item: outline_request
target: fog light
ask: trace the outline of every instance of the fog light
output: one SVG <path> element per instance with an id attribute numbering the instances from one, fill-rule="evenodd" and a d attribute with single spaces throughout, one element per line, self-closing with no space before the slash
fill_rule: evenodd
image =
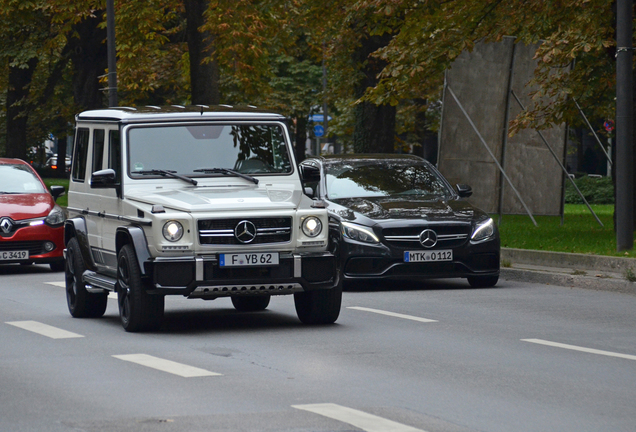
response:
<path id="1" fill-rule="evenodd" d="M 45 242 L 43 246 L 45 251 L 46 252 L 50 252 L 55 249 L 55 244 L 47 241 L 48 242 Z"/>

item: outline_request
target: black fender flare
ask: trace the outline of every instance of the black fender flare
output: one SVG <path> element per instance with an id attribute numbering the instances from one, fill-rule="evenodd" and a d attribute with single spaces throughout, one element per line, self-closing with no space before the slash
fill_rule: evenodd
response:
<path id="1" fill-rule="evenodd" d="M 78 241 L 83 261 L 87 269 L 93 271 L 97 270 L 91 254 L 89 241 L 88 240 L 88 233 L 85 219 L 82 217 L 75 217 L 66 220 L 64 226 L 64 243 L 66 247 L 71 238 L 75 237 Z"/>
<path id="2" fill-rule="evenodd" d="M 148 276 L 146 269 L 145 263 L 149 262 L 151 258 L 146 237 L 142 228 L 138 226 L 123 226 L 117 228 L 116 235 L 116 249 L 118 254 L 122 247 L 127 244 L 130 244 L 134 249 L 142 276 L 144 277 Z"/>

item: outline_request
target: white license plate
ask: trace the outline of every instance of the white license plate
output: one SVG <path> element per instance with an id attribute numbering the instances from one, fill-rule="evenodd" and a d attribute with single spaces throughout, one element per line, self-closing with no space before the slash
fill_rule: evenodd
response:
<path id="1" fill-rule="evenodd" d="M 27 250 L 23 250 L 21 251 L 4 251 L 0 252 L 0 260 L 19 260 L 28 259 L 29 257 L 29 251 Z"/>
<path id="2" fill-rule="evenodd" d="M 436 250 L 434 251 L 404 251 L 404 262 L 426 262 L 449 261 L 453 260 L 453 250 Z"/>
<path id="3" fill-rule="evenodd" d="M 270 266 L 279 264 L 279 253 L 240 253 L 236 254 L 219 254 L 219 264 L 221 267 L 236 266 Z"/>

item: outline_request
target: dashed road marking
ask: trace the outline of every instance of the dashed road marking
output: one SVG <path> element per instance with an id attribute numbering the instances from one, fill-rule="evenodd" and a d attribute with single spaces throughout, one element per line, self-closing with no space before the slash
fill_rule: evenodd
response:
<path id="1" fill-rule="evenodd" d="M 56 281 L 54 282 L 45 282 L 45 284 L 47 284 L 59 287 L 65 288 L 66 286 L 65 282 L 63 281 Z"/>
<path id="2" fill-rule="evenodd" d="M 191 377 L 216 376 L 222 376 L 222 374 L 217 373 L 194 367 L 145 354 L 130 354 L 126 355 L 113 355 L 114 358 L 134 363 L 155 369 L 176 375 L 188 378 Z"/>
<path id="3" fill-rule="evenodd" d="M 320 404 L 292 405 L 293 408 L 308 411 L 317 414 L 349 424 L 368 432 L 425 432 L 422 430 L 361 411 L 331 403 L 322 403 Z"/>
<path id="4" fill-rule="evenodd" d="M 45 324 L 35 321 L 14 321 L 5 323 L 19 328 L 20 328 L 54 339 L 77 338 L 81 338 L 85 336 L 79 334 L 68 331 Z"/>
<path id="5" fill-rule="evenodd" d="M 572 350 L 595 354 L 628 359 L 631 360 L 636 360 L 636 356 L 634 355 L 624 354 L 601 350 L 571 345 L 554 342 L 538 339 L 520 339 L 523 341 L 538 344 L 555 347 Z"/>
<path id="6" fill-rule="evenodd" d="M 415 321 L 428 323 L 433 322 L 438 322 L 437 320 L 427 319 L 425 318 L 408 315 L 381 310 L 363 307 L 347 307 L 347 309 L 351 309 L 369 312 L 385 315 L 398 318 L 407 319 Z"/>

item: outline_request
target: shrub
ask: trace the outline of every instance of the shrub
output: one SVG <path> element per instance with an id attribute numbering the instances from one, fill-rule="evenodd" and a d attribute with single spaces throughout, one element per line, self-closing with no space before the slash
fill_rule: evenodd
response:
<path id="1" fill-rule="evenodd" d="M 575 183 L 589 204 L 614 204 L 614 188 L 610 177 L 593 178 L 592 177 L 585 176 L 575 179 Z M 569 179 L 566 183 L 565 196 L 565 203 L 570 204 L 584 204 L 584 203 L 580 196 L 572 185 Z"/>

